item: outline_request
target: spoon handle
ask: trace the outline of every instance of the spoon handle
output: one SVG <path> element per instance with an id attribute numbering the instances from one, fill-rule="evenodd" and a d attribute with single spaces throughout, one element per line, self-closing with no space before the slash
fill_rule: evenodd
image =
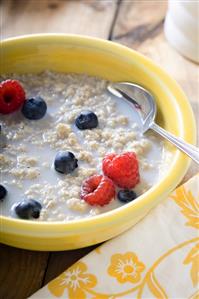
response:
<path id="1" fill-rule="evenodd" d="M 197 163 L 199 164 L 199 149 L 195 146 L 194 146 L 175 136 L 162 128 L 155 123 L 152 123 L 151 127 L 150 128 L 152 129 L 163 137 L 165 138 L 186 154 L 193 160 Z"/>

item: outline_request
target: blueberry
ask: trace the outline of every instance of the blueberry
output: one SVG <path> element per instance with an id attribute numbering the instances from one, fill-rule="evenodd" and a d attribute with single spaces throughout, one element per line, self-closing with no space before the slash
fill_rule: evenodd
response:
<path id="1" fill-rule="evenodd" d="M 38 96 L 33 98 L 27 99 L 24 103 L 24 104 L 22 108 L 22 113 L 27 119 L 34 120 L 38 120 L 42 118 L 43 118 L 46 113 L 47 109 L 47 107 L 46 102 L 40 97 Z"/>
<path id="2" fill-rule="evenodd" d="M 68 174 L 74 171 L 78 166 L 78 161 L 75 157 L 73 153 L 67 151 L 65 152 L 59 151 L 61 152 L 58 152 L 55 158 L 54 165 L 56 171 L 61 173 Z"/>
<path id="3" fill-rule="evenodd" d="M 3 200 L 6 196 L 7 195 L 7 191 L 5 187 L 2 185 L 0 185 L 0 201 L 4 201 Z"/>
<path id="4" fill-rule="evenodd" d="M 132 190 L 124 189 L 125 190 L 120 190 L 118 193 L 118 198 L 121 202 L 126 203 L 130 202 L 135 199 L 137 198 L 137 194 L 133 191 Z"/>
<path id="5" fill-rule="evenodd" d="M 38 201 L 31 199 L 27 200 L 24 200 L 19 203 L 15 206 L 15 211 L 19 218 L 25 219 L 38 218 L 39 218 L 40 214 L 40 212 L 42 208 L 41 204 Z"/>
<path id="6" fill-rule="evenodd" d="M 81 130 L 92 129 L 97 127 L 98 125 L 98 119 L 95 113 L 91 111 L 82 111 L 79 116 L 75 119 L 75 123 L 77 127 Z"/>

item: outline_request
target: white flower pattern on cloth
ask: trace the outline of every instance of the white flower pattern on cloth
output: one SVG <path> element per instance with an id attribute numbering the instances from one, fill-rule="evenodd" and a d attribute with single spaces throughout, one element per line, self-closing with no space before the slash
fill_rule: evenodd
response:
<path id="1" fill-rule="evenodd" d="M 142 299 L 147 298 L 159 298 L 163 299 L 172 298 L 184 298 L 195 299 L 199 298 L 199 292 L 197 287 L 199 282 L 199 239 L 198 235 L 199 221 L 199 174 L 185 184 L 174 191 L 167 200 L 163 202 L 134 227 L 120 236 L 102 245 L 67 270 L 39 291 L 29 298 L 40 299 L 48 298 L 91 299 L 112 299 L 123 298 L 127 299 L 132 298 Z"/>
<path id="2" fill-rule="evenodd" d="M 135 254 L 136 253 L 128 252 L 123 255 L 121 254 L 114 254 L 111 258 L 111 264 L 108 269 L 108 274 L 111 276 L 116 277 L 116 278 L 120 283 L 124 283 L 128 281 L 133 283 L 137 283 L 141 278 L 141 273 L 145 268 L 144 264 L 140 262 Z"/>
<path id="3" fill-rule="evenodd" d="M 75 264 L 66 271 L 62 273 L 59 277 L 55 279 L 48 284 L 48 287 L 52 294 L 53 294 L 57 297 L 61 297 L 64 292 L 66 288 L 68 291 L 69 298 L 86 298 L 85 291 L 88 289 L 92 288 L 96 285 L 97 281 L 96 277 L 94 275 L 86 273 L 87 269 L 87 266 L 82 262 L 78 262 Z"/>

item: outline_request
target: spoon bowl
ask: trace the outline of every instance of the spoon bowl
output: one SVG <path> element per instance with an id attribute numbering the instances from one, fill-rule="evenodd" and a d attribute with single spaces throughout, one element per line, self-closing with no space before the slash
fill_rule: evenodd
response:
<path id="1" fill-rule="evenodd" d="M 140 121 L 141 123 L 141 127 L 142 133 L 145 133 L 151 126 L 155 120 L 157 109 L 154 99 L 150 92 L 144 89 L 143 87 L 133 83 L 125 82 L 121 82 L 117 83 L 112 83 L 108 85 L 108 90 L 113 94 L 118 97 L 123 98 L 132 104 L 137 112 L 138 112 Z"/>
<path id="2" fill-rule="evenodd" d="M 107 88 L 109 92 L 116 96 L 124 99 L 131 103 L 134 109 L 138 113 L 141 125 L 141 130 L 143 134 L 150 129 L 154 130 L 156 132 L 160 135 L 165 138 L 187 155 L 194 161 L 199 164 L 199 149 L 192 145 L 187 143 L 181 138 L 177 137 L 165 130 L 155 123 L 155 120 L 157 111 L 156 102 L 154 96 L 147 90 L 143 87 L 137 84 L 128 82 L 118 82 L 109 84 Z"/>

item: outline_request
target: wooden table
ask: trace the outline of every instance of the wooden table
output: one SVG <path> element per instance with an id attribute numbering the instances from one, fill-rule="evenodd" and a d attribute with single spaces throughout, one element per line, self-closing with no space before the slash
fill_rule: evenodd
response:
<path id="1" fill-rule="evenodd" d="M 42 0 L 1 0 L 0 4 L 1 12 L 1 37 L 3 38 L 25 34 L 45 32 L 54 32 L 73 33 L 94 36 L 115 41 L 121 43 L 137 50 L 151 58 L 177 80 L 187 95 L 193 108 L 195 114 L 198 118 L 199 113 L 198 88 L 198 70 L 197 65 L 187 60 L 178 54 L 166 41 L 163 32 L 163 26 L 167 5 L 167 1 L 143 0 L 139 1 L 129 0 Z M 26 298 L 63 271 L 84 255 L 91 251 L 93 247 L 73 251 L 53 252 L 38 252 L 22 250 L 3 245 L 0 245 L 0 298 L 5 299 L 21 299 Z M 189 178 L 199 170 L 193 162 L 184 180 Z"/>

